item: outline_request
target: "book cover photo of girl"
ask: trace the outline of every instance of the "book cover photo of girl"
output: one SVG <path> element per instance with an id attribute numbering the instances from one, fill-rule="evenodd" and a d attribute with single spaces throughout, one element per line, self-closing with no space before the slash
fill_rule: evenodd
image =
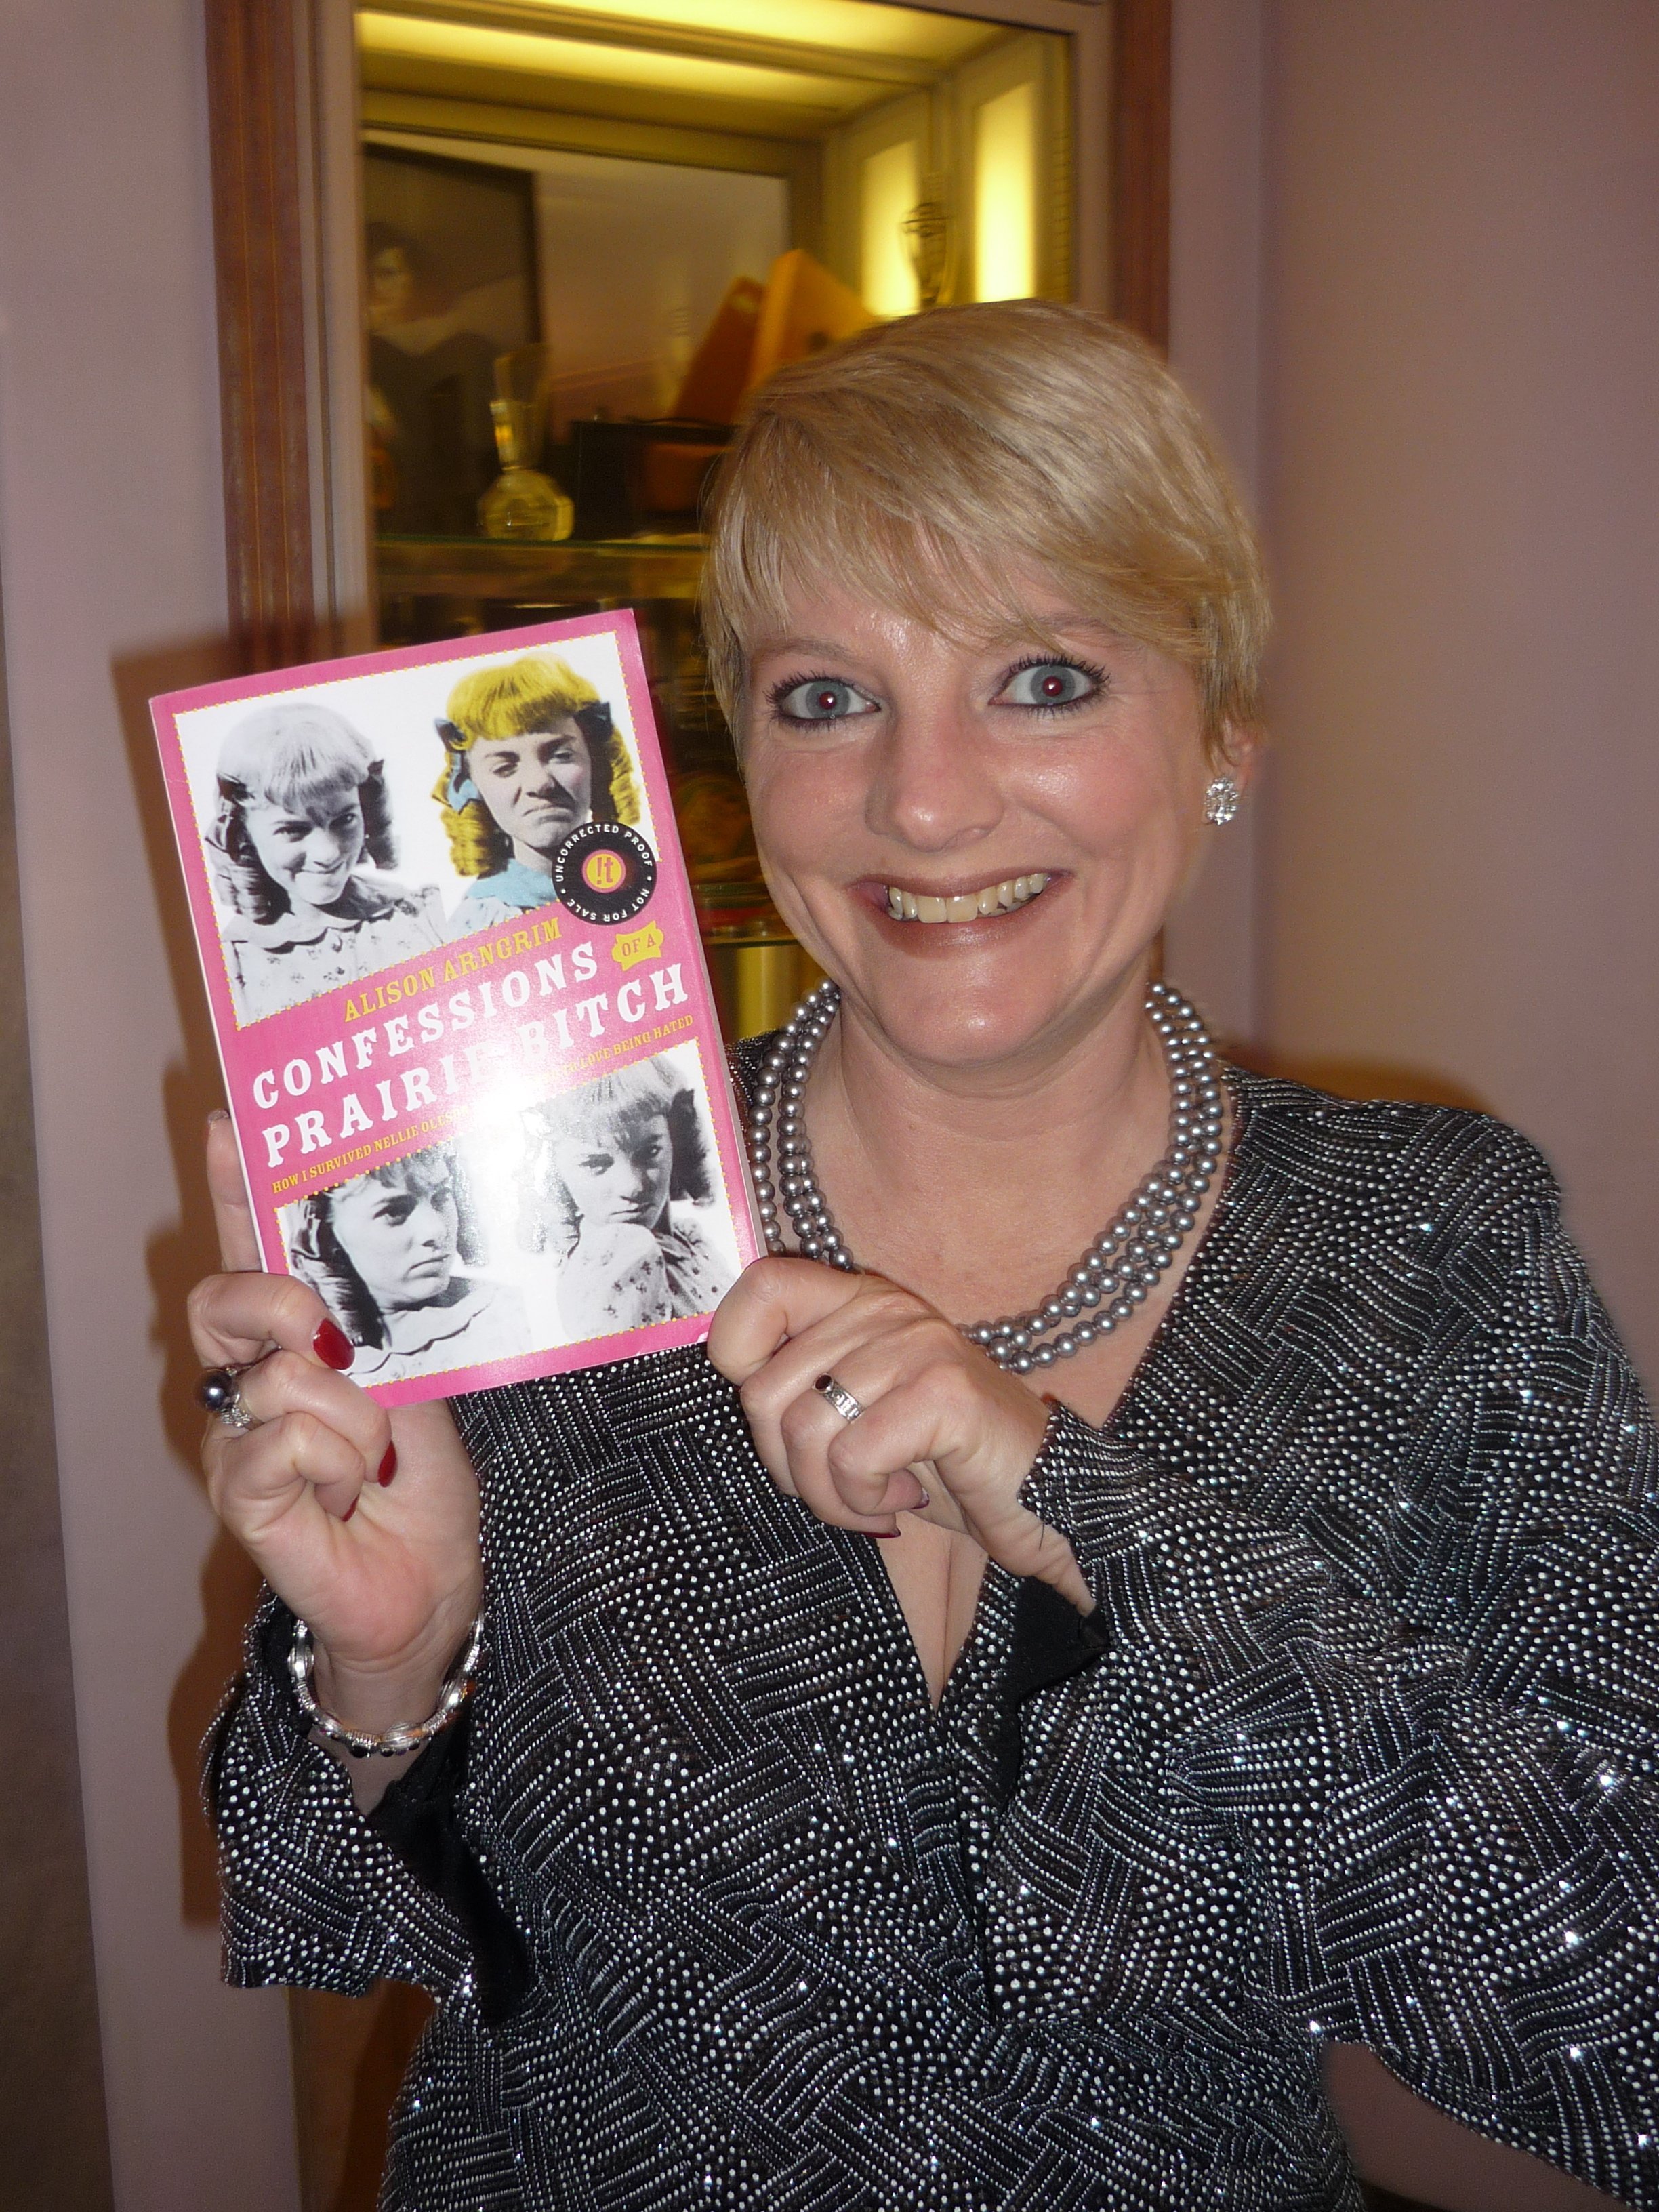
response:
<path id="1" fill-rule="evenodd" d="M 244 1025 L 431 949 L 444 940 L 441 896 L 434 884 L 408 887 L 387 875 L 398 858 L 383 763 L 367 739 L 339 712 L 313 698 L 278 699 L 238 720 L 224 739 L 216 763 L 216 806 L 204 837 L 222 918 L 222 941 L 237 1017 Z"/>
<path id="2" fill-rule="evenodd" d="M 552 867 L 560 848 L 573 830 L 593 820 L 637 826 L 641 817 L 640 789 L 634 765 L 609 705 L 593 684 L 558 657 L 539 653 L 471 670 L 452 689 L 437 726 L 447 762 L 435 791 L 456 873 L 472 880 L 448 920 L 447 935 L 458 939 L 510 921 L 556 899 Z"/>
<path id="3" fill-rule="evenodd" d="M 720 1210 L 708 1113 L 691 1055 L 672 1050 L 535 1105 L 524 1114 L 526 1146 L 520 1173 L 520 1241 L 527 1250 L 556 1261 L 556 1300 L 561 1324 L 571 1341 L 712 1311 L 734 1281 L 738 1269 Z"/>
<path id="4" fill-rule="evenodd" d="M 483 1223 L 461 1146 L 444 1142 L 406 1155 L 283 1209 L 283 1230 L 293 1272 L 317 1290 L 358 1352 L 350 1373 L 360 1384 L 377 1384 L 476 1366 L 527 1352 L 533 1342 L 522 1297 L 511 1285 L 480 1272 L 486 1257 Z"/>

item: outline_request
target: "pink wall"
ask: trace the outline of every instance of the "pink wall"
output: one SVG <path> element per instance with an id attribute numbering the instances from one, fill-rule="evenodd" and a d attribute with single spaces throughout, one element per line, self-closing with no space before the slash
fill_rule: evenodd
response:
<path id="1" fill-rule="evenodd" d="M 193 1741 L 234 1659 L 233 1619 L 246 1606 L 246 1580 L 228 1571 L 193 1471 L 175 1287 L 209 1249 L 193 1183 L 181 1185 L 179 1144 L 213 1092 L 191 976 L 171 962 L 162 930 L 177 918 L 141 705 L 148 692 L 211 663 L 225 617 L 202 17 L 188 0 L 12 0 L 0 15 L 0 526 L 55 1406 L 95 1948 L 116 2200 L 122 2212 L 289 2211 L 295 2199 L 284 2001 L 221 1988 L 209 1857 L 193 1790 Z"/>
<path id="2" fill-rule="evenodd" d="M 1172 364 L 1208 416 L 1249 506 L 1261 514 L 1262 167 L 1262 44 L 1260 0 L 1176 0 L 1173 37 L 1170 354 Z M 1258 786 L 1233 823 L 1210 839 L 1203 872 L 1166 933 L 1165 957 L 1170 979 L 1193 996 L 1220 1036 L 1236 1044 L 1255 1038 L 1259 1024 L 1261 861 L 1266 793 Z"/>
<path id="3" fill-rule="evenodd" d="M 1569 1220 L 1650 1382 L 1659 1380 L 1659 1176 L 1647 1162 L 1659 1073 L 1659 884 L 1648 836 L 1659 792 L 1659 448 L 1653 391 L 1659 331 L 1659 11 L 1635 0 L 1176 0 L 1171 355 L 1213 420 L 1264 525 L 1279 611 L 1268 771 L 1169 935 L 1170 966 L 1228 1033 L 1286 1062 L 1479 1099 L 1535 1137 L 1564 1180 Z"/>
<path id="4" fill-rule="evenodd" d="M 1273 710 L 1279 745 L 1261 895 L 1261 1031 L 1285 1056 L 1383 1061 L 1466 1088 L 1542 1144 L 1565 1184 L 1568 1218 L 1651 1382 L 1659 1380 L 1659 1175 L 1652 1163 L 1659 1062 L 1655 977 L 1659 974 L 1659 9 L 1636 0 L 1267 0 L 1263 477 L 1281 617 Z"/>

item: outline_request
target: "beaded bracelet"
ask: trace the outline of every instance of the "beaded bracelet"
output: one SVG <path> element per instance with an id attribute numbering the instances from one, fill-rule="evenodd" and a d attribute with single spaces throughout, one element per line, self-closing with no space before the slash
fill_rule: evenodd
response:
<path id="1" fill-rule="evenodd" d="M 297 1703 L 311 1724 L 329 1740 L 340 1743 L 353 1757 L 398 1757 L 427 1741 L 451 1723 L 473 1691 L 482 1650 L 484 1617 L 482 1611 L 472 1624 L 465 1646 L 447 1679 L 436 1708 L 428 1718 L 417 1723 L 398 1723 L 380 1735 L 354 1729 L 324 1711 L 317 1703 L 313 1687 L 315 1657 L 314 1640 L 307 1625 L 297 1617 L 288 1667 Z"/>

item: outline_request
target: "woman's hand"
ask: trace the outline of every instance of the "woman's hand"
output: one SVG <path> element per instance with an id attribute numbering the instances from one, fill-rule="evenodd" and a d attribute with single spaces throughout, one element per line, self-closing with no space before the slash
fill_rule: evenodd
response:
<path id="1" fill-rule="evenodd" d="M 338 1370 L 352 1351 L 315 1290 L 293 1279 L 261 1273 L 230 1121 L 216 1116 L 210 1125 L 206 1159 L 225 1271 L 197 1285 L 188 1305 L 194 1347 L 205 1366 L 252 1364 L 239 1378 L 240 1398 L 258 1425 L 244 1434 L 210 1419 L 203 1453 L 214 1509 L 283 1600 L 312 1627 L 317 1645 L 315 1692 L 325 1710 L 371 1733 L 426 1717 L 477 1607 L 481 1585 L 477 1481 L 445 1406 L 429 1402 L 389 1413 Z"/>
<path id="2" fill-rule="evenodd" d="M 896 1512 L 918 1510 L 927 1519 L 968 1534 L 1005 1570 L 1048 1581 L 1086 1613 L 1095 1604 L 1068 1543 L 1020 1503 L 1018 1493 L 1040 1449 L 1048 1418 L 1043 1404 L 1015 1378 L 1002 1372 L 927 1303 L 877 1275 L 844 1273 L 802 1259 L 768 1257 L 750 1266 L 717 1310 L 708 1342 L 709 1358 L 738 1387 L 758 1453 L 775 1482 L 830 1524 L 872 1534 L 890 1533 Z M 844 1420 L 814 1385 L 828 1373 L 865 1408 L 856 1420 Z"/>

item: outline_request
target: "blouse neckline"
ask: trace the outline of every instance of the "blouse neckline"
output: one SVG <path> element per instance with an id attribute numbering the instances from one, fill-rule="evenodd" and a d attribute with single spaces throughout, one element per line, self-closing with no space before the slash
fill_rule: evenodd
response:
<path id="1" fill-rule="evenodd" d="M 1183 1320 L 1194 1299 L 1193 1286 L 1212 1270 L 1214 1248 L 1224 1237 L 1236 1193 L 1240 1163 L 1245 1149 L 1253 1113 L 1243 1071 L 1222 1062 L 1221 1075 L 1231 1103 L 1233 1127 L 1215 1208 L 1193 1249 L 1179 1285 L 1146 1346 L 1115 1406 L 1100 1426 L 1103 1434 L 1116 1436 L 1121 1419 L 1140 1390 L 1144 1376 Z"/>
<path id="2" fill-rule="evenodd" d="M 921 1660 L 896 1589 L 880 1559 L 860 1560 L 859 1565 L 871 1569 L 870 1597 L 902 1650 L 904 1668 L 922 1728 L 933 1740 L 949 1729 L 958 1707 L 974 1694 L 983 1666 L 985 1641 L 993 1631 L 994 1618 L 1010 1612 L 1014 1578 L 988 1559 L 969 1629 L 934 1704 Z M 1224 1239 L 1241 1160 L 1249 1137 L 1253 1114 L 1245 1073 L 1224 1061 L 1220 1070 L 1232 1109 L 1232 1126 L 1218 1200 L 1169 1306 L 1158 1322 L 1115 1405 L 1100 1428 L 1103 1435 L 1115 1436 L 1118 1424 L 1192 1302 L 1194 1284 L 1209 1272 L 1218 1239 Z M 743 1040 L 728 1055 L 742 1103 L 746 1111 L 750 1075 L 771 1039 Z M 861 1540 L 846 1534 L 841 1540 L 849 1547 Z"/>

